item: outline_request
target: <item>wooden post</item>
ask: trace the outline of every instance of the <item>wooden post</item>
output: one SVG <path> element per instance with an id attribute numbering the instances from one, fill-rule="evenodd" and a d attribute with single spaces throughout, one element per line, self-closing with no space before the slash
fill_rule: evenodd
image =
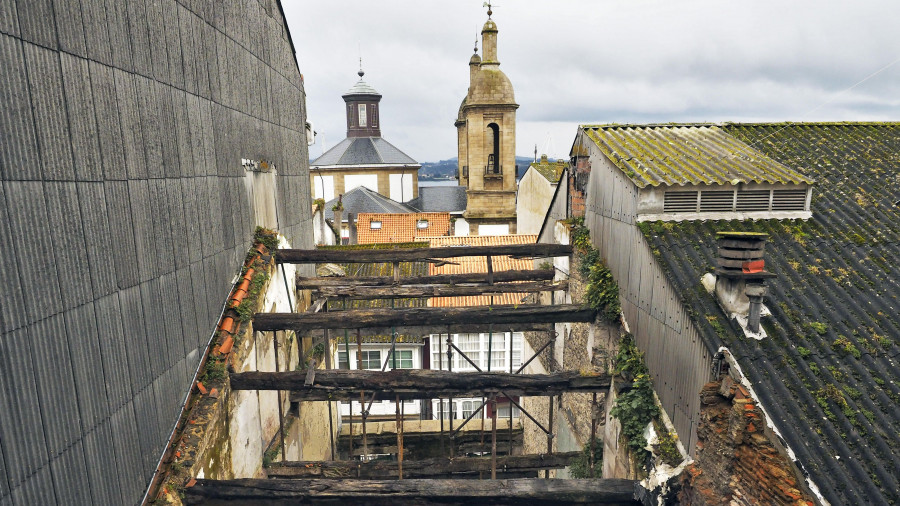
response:
<path id="1" fill-rule="evenodd" d="M 497 410 L 495 397 L 492 394 L 491 398 L 492 410 L 492 442 L 491 465 L 491 479 L 495 481 L 496 477 L 497 444 Z"/>
<path id="2" fill-rule="evenodd" d="M 366 425 L 367 417 L 365 402 L 365 395 L 364 391 L 360 391 L 361 418 L 363 435 L 363 456 L 360 460 L 364 460 L 368 455 L 368 448 L 367 429 Z M 360 331 L 357 328 L 357 346 L 358 350 L 357 363 L 357 370 L 363 370 L 362 357 L 362 343 Z"/>
<path id="3" fill-rule="evenodd" d="M 403 459 L 402 430 L 402 426 L 400 409 L 401 403 L 399 396 L 397 396 L 395 403 L 395 413 L 396 411 L 395 421 L 397 428 L 397 444 L 398 450 L 397 457 L 398 475 L 398 479 L 403 479 L 403 471 L 402 467 Z"/>
<path id="4" fill-rule="evenodd" d="M 552 445 L 553 415 L 553 396 L 548 396 L 549 403 L 548 424 L 548 429 L 552 432 L 547 434 L 547 453 L 550 454 L 552 453 Z M 545 472 L 545 478 L 549 478 L 549 474 L 550 470 L 548 468 Z"/>
<path id="5" fill-rule="evenodd" d="M 286 460 L 284 429 L 284 421 L 281 390 L 277 390 L 277 397 L 279 421 L 279 428 L 281 440 L 281 446 L 282 460 Z M 279 363 L 277 332 L 273 332 L 273 345 L 275 364 L 275 372 L 280 372 Z"/>
<path id="6" fill-rule="evenodd" d="M 448 327 L 447 348 L 448 368 L 448 372 L 452 372 L 452 336 Z M 453 396 L 451 395 L 448 400 L 449 412 L 449 429 L 452 434 L 453 432 L 453 420 L 454 416 L 453 409 L 454 408 L 453 401 Z M 450 458 L 452 459 L 454 455 L 454 445 L 452 439 L 450 442 Z"/>
<path id="7" fill-rule="evenodd" d="M 489 285 L 494 285 L 494 275 L 492 262 L 492 258 L 491 254 L 486 256 L 487 272 L 488 276 L 487 281 Z"/>

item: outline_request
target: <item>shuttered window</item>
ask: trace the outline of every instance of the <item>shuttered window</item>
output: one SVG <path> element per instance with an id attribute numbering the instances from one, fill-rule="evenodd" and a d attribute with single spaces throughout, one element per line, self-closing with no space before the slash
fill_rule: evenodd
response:
<path id="1" fill-rule="evenodd" d="M 770 190 L 749 190 L 747 191 L 738 191 L 737 198 L 737 203 L 736 210 L 744 212 L 759 211 L 765 211 L 769 210 L 770 198 Z"/>

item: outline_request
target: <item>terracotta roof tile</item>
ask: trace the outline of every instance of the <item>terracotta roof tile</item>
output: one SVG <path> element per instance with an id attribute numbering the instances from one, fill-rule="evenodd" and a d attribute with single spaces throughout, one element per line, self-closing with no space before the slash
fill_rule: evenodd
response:
<path id="1" fill-rule="evenodd" d="M 402 214 L 380 213 L 360 213 L 357 220 L 359 244 L 410 242 L 422 236 L 443 236 L 449 234 L 450 224 L 450 217 L 448 212 L 441 213 L 408 213 Z M 419 228 L 419 221 L 427 221 L 427 227 Z M 372 222 L 380 223 L 380 228 L 373 228 Z"/>
<path id="2" fill-rule="evenodd" d="M 475 246 L 491 246 L 517 244 L 532 244 L 537 242 L 537 234 L 523 234 L 521 235 L 484 236 L 456 236 L 419 238 L 428 241 L 432 247 Z M 465 307 L 491 305 L 512 305 L 521 303 L 521 299 L 528 294 L 520 293 L 509 293 L 492 296 L 448 297 L 436 297 L 429 300 L 429 307 Z M 450 260 L 458 265 L 448 264 L 437 267 L 431 263 L 429 267 L 429 275 L 488 272 L 486 258 L 482 257 L 463 257 Z M 514 259 L 507 256 L 497 256 L 492 258 L 492 264 L 494 272 L 510 270 L 525 270 L 534 268 L 532 259 Z"/>

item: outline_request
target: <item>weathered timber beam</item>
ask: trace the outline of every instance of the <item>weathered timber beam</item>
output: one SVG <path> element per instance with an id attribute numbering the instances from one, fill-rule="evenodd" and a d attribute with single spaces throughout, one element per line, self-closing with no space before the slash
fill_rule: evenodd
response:
<path id="1" fill-rule="evenodd" d="M 386 372 L 362 370 L 329 370 L 317 371 L 314 385 L 305 385 L 305 373 L 301 371 L 275 372 L 248 372 L 231 374 L 231 387 L 235 390 L 291 390 L 291 400 L 304 401 L 333 400 L 349 400 L 358 398 L 360 392 L 374 393 L 377 400 L 391 400 L 398 396 L 402 399 L 427 399 L 443 397 L 471 397 L 500 393 L 517 396 L 556 395 L 566 392 L 592 392 L 609 389 L 611 377 L 607 375 L 585 376 L 575 370 L 548 374 L 516 374 L 497 372 L 456 372 L 414 369 L 400 369 Z"/>
<path id="2" fill-rule="evenodd" d="M 533 305 L 513 306 L 485 306 L 456 308 L 363 309 L 310 314 L 294 313 L 255 313 L 253 327 L 256 331 L 293 330 L 300 332 L 317 329 L 354 329 L 359 328 L 422 325 L 451 325 L 475 322 L 485 324 L 547 323 L 570 322 L 594 322 L 596 311 L 579 305 L 570 305 L 540 306 Z"/>
<path id="3" fill-rule="evenodd" d="M 393 276 L 380 276 L 362 277 L 340 276 L 338 277 L 320 277 L 298 278 L 296 285 L 298 289 L 313 289 L 329 286 L 382 286 L 396 284 Z M 466 273 L 462 274 L 449 274 L 425 276 L 404 277 L 400 278 L 400 284 L 449 284 L 482 283 L 487 281 L 488 273 Z M 494 272 L 494 283 L 525 281 L 532 281 L 553 280 L 555 271 L 551 269 L 538 269 L 536 270 L 517 270 Z"/>
<path id="4" fill-rule="evenodd" d="M 383 286 L 335 286 L 319 287 L 314 293 L 319 296 L 330 298 L 345 298 L 354 300 L 368 299 L 415 298 L 465 296 L 475 296 L 489 294 L 516 293 L 530 293 L 548 291 L 566 290 L 568 286 L 568 281 L 551 282 L 537 281 L 533 282 L 463 285 L 405 285 Z"/>
<path id="5" fill-rule="evenodd" d="M 185 489 L 185 505 L 214 504 L 276 505 L 297 504 L 391 504 L 479 504 L 490 505 L 531 504 L 550 505 L 579 504 L 629 505 L 639 504 L 632 498 L 636 481 L 621 479 L 578 480 L 550 479 L 470 480 L 460 479 L 358 480 L 298 479 L 244 479 L 220 481 L 199 479 L 195 485 Z"/>
<path id="6" fill-rule="evenodd" d="M 287 461 L 271 465 L 266 471 L 269 478 L 289 478 L 293 479 L 314 478 L 340 479 L 347 478 L 376 479 L 387 479 L 396 478 L 398 474 L 397 464 L 393 462 L 377 461 L 368 462 L 354 461 L 329 461 L 295 462 Z M 403 464 L 404 478 L 423 477 L 434 477 L 491 471 L 491 457 L 462 457 L 452 458 L 442 457 L 419 460 L 405 460 Z M 542 455 L 518 455 L 498 457 L 496 461 L 497 469 L 515 472 L 542 469 L 557 469 L 567 467 L 582 452 L 567 452 Z"/>
<path id="7" fill-rule="evenodd" d="M 414 336 L 426 336 L 430 334 L 447 334 L 447 325 L 394 325 L 383 327 L 369 327 L 360 329 L 361 336 L 390 336 L 392 331 L 399 335 Z M 475 323 L 454 324 L 451 329 L 451 333 L 474 333 L 487 332 L 491 330 L 489 324 Z M 514 332 L 546 332 L 553 331 L 553 325 L 549 323 L 516 323 Z M 510 331 L 510 325 L 496 325 L 493 329 L 494 333 Z M 351 347 L 355 342 L 356 330 L 353 330 L 350 337 Z M 337 338 L 343 339 L 343 332 L 338 332 Z"/>
<path id="8" fill-rule="evenodd" d="M 325 249 L 304 250 L 298 249 L 280 249 L 275 252 L 276 262 L 284 263 L 355 263 L 410 261 L 444 258 L 454 258 L 476 256 L 498 256 L 505 255 L 525 257 L 545 257 L 568 256 L 573 250 L 572 245 L 542 244 L 526 244 L 490 246 L 470 246 L 452 247 L 355 250 Z"/>

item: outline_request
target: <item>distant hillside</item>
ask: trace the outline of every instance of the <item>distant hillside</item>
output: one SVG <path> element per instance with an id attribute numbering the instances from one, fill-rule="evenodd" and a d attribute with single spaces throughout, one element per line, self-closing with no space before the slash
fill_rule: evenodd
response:
<path id="1" fill-rule="evenodd" d="M 422 167 L 419 173 L 419 180 L 449 179 L 456 179 L 458 162 L 456 157 L 436 162 L 421 162 Z M 519 168 L 519 178 L 533 160 L 533 157 L 526 157 L 516 156 L 516 163 Z"/>

